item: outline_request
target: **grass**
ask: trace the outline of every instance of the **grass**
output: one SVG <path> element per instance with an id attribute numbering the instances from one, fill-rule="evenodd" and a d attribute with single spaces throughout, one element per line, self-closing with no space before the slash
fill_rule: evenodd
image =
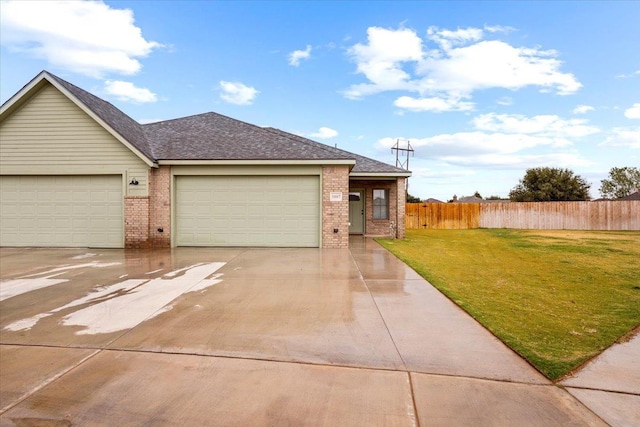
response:
<path id="1" fill-rule="evenodd" d="M 619 232 L 480 229 L 476 230 L 408 230 L 406 240 L 377 239 L 381 244 L 405 262 L 551 379 L 556 380 L 608 347 L 640 324 L 640 232 Z"/>

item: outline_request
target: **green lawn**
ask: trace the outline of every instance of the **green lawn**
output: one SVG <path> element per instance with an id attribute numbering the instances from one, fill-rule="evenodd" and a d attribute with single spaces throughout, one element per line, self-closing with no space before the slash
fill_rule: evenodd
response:
<path id="1" fill-rule="evenodd" d="M 551 379 L 557 379 L 608 347 L 640 324 L 640 232 L 621 232 L 478 229 L 474 230 L 408 230 L 406 240 L 377 239 L 381 244 L 405 262 Z"/>

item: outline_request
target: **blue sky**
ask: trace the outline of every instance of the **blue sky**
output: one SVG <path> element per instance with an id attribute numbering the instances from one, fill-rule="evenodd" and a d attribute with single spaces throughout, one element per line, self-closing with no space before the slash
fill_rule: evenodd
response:
<path id="1" fill-rule="evenodd" d="M 134 1 L 68 2 L 2 1 L 0 15 L 0 96 L 3 103 L 43 68 L 109 101 L 141 123 L 212 111 L 261 126 L 271 126 L 393 164 L 396 158 L 389 148 L 398 140 L 411 142 L 416 154 L 410 160 L 410 193 L 423 198 L 432 197 L 442 200 L 474 194 L 506 196 L 528 168 L 543 166 L 569 168 L 592 184 L 591 195 L 598 198 L 600 182 L 612 167 L 640 166 L 640 1 L 498 2 L 206 2 Z"/>

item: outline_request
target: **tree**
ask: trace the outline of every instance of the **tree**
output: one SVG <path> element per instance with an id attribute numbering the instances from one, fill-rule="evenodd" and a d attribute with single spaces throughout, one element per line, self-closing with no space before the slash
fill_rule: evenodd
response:
<path id="1" fill-rule="evenodd" d="M 524 177 L 520 180 L 519 184 L 510 191 L 509 196 L 512 201 L 521 202 L 564 201 L 582 201 L 590 199 L 589 193 L 590 185 L 580 176 L 574 175 L 573 171 L 566 169 L 544 167 L 527 169 Z"/>
<path id="2" fill-rule="evenodd" d="M 640 189 L 640 170 L 635 167 L 613 167 L 609 172 L 609 179 L 602 180 L 600 190 L 601 196 L 605 198 L 612 198 L 612 199 L 625 197 Z"/>
<path id="3" fill-rule="evenodd" d="M 406 198 L 406 203 L 420 203 L 421 201 L 419 197 L 417 197 L 410 195 L 407 191 Z"/>

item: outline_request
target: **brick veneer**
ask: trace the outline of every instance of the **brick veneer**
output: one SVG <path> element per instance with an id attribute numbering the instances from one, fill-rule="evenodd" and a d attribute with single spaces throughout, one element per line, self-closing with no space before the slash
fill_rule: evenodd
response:
<path id="1" fill-rule="evenodd" d="M 402 177 L 397 179 L 397 188 L 396 186 L 398 198 L 392 200 L 395 200 L 397 205 L 396 222 L 396 238 L 401 239 L 405 239 L 405 219 L 406 197 L 406 178 Z"/>
<path id="2" fill-rule="evenodd" d="M 148 247 L 149 222 L 149 197 L 145 196 L 128 196 L 124 198 L 125 232 L 125 248 L 144 248 Z"/>
<path id="3" fill-rule="evenodd" d="M 355 189 L 364 189 L 365 193 L 365 234 L 369 236 L 388 236 L 398 238 L 404 238 L 405 232 L 404 222 L 406 193 L 405 190 L 405 178 L 399 178 L 396 180 L 388 180 L 390 181 L 354 180 L 350 181 L 350 188 Z M 385 189 L 389 190 L 389 219 L 383 220 L 373 219 L 373 189 Z"/>
<path id="4" fill-rule="evenodd" d="M 125 196 L 125 248 L 170 248 L 171 220 L 170 191 L 170 167 L 161 167 L 149 169 L 149 196 Z M 163 232 L 157 231 L 161 228 Z"/>
<path id="5" fill-rule="evenodd" d="M 404 239 L 405 233 L 404 217 L 405 213 L 405 177 L 387 181 L 349 180 L 349 166 L 327 166 L 322 168 L 322 216 L 321 227 L 323 248 L 349 248 L 349 205 L 348 196 L 349 188 L 363 188 L 365 192 L 365 234 L 373 236 L 391 236 Z M 169 166 L 149 169 L 149 196 L 125 196 L 125 248 L 168 248 L 171 244 L 171 171 Z M 373 220 L 373 189 L 389 189 L 389 220 Z M 338 202 L 329 201 L 332 191 L 342 193 L 342 201 Z M 339 230 L 336 234 L 333 229 Z"/>
<path id="6" fill-rule="evenodd" d="M 150 189 L 149 218 L 149 243 L 151 247 L 158 248 L 168 248 L 171 244 L 171 170 L 169 166 L 162 166 L 158 168 L 150 169 L 149 174 Z"/>
<path id="7" fill-rule="evenodd" d="M 349 242 L 348 224 L 349 220 L 349 203 L 348 199 L 349 181 L 349 170 L 348 166 L 327 166 L 322 168 L 322 244 L 323 248 L 348 248 Z M 330 202 L 330 192 L 342 192 L 342 202 Z M 333 229 L 339 229 L 336 234 Z"/>

